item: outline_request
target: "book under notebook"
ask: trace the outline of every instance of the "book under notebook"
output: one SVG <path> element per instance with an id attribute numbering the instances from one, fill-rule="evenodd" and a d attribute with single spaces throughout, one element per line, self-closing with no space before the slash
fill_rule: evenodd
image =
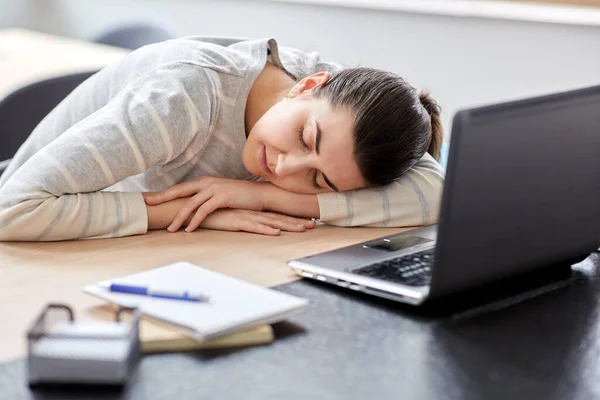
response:
<path id="1" fill-rule="evenodd" d="M 147 354 L 154 353 L 188 351 L 194 351 L 204 349 L 211 349 L 230 348 L 262 345 L 272 343 L 275 337 L 272 327 L 266 324 L 240 330 L 228 335 L 205 341 L 198 341 L 188 336 L 184 332 L 165 322 L 158 321 L 144 315 L 140 321 L 139 337 L 141 344 L 142 352 Z M 113 304 L 106 304 L 87 308 L 84 313 L 96 320 L 109 321 L 115 321 L 115 312 L 118 306 Z"/>

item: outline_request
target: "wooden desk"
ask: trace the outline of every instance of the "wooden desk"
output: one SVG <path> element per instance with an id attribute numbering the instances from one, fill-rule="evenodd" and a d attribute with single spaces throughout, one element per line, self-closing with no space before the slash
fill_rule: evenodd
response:
<path id="1" fill-rule="evenodd" d="M 0 30 L 0 83 L 0 100 L 16 89 L 40 79 L 44 79 L 64 74 L 100 69 L 110 63 L 117 60 L 127 54 L 129 50 L 67 38 L 59 37 L 21 29 Z"/>
<path id="2" fill-rule="evenodd" d="M 245 233 L 236 233 L 205 230 L 190 234 L 183 232 L 170 234 L 165 231 L 155 231 L 146 235 L 115 239 L 44 243 L 0 243 L 0 362 L 26 355 L 25 330 L 47 302 L 63 302 L 74 306 L 79 315 L 85 308 L 102 303 L 79 289 L 84 285 L 133 273 L 180 261 L 188 261 L 256 284 L 271 286 L 298 279 L 285 264 L 287 260 L 359 242 L 394 232 L 401 229 L 337 228 L 323 225 L 304 233 L 285 233 L 278 237 L 270 237 Z M 12 78 L 0 80 L 0 98 L 23 84 L 54 75 L 98 68 L 127 54 L 125 50 L 20 30 L 0 30 L 0 76 Z"/>
<path id="3" fill-rule="evenodd" d="M 76 317 L 86 308 L 102 303 L 79 290 L 84 285 L 133 273 L 180 261 L 188 261 L 259 285 L 270 286 L 292 281 L 297 278 L 286 265 L 287 260 L 360 242 L 403 230 L 396 228 L 341 228 L 321 225 L 313 230 L 301 233 L 285 233 L 277 237 L 272 237 L 246 233 L 200 230 L 194 233 L 154 231 L 146 235 L 112 239 L 35 243 L 0 242 L 0 328 L 0 363 L 26 355 L 25 330 L 47 302 L 64 302 L 76 308 Z"/>

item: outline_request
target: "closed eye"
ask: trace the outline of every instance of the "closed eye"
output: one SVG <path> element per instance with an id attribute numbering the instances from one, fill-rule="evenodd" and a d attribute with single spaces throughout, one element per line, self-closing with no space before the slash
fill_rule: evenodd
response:
<path id="1" fill-rule="evenodd" d="M 318 171 L 314 168 L 313 173 L 311 179 L 312 186 L 318 190 L 323 188 L 318 184 L 317 179 Z M 308 145 L 305 141 L 303 136 L 304 132 L 304 127 L 302 127 L 299 131 L 299 140 L 301 144 L 305 149 L 309 149 Z"/>
<path id="2" fill-rule="evenodd" d="M 312 184 L 315 189 L 321 189 L 322 187 L 318 184 L 317 179 L 317 170 L 314 170 L 314 172 L 312 178 Z"/>
<path id="3" fill-rule="evenodd" d="M 299 132 L 299 139 L 302 146 L 306 149 L 310 148 L 309 147 L 305 141 L 303 136 L 304 132 L 304 127 L 302 127 Z"/>

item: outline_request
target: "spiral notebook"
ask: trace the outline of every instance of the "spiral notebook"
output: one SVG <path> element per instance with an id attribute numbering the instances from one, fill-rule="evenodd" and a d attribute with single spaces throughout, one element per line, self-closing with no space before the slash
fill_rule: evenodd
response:
<path id="1" fill-rule="evenodd" d="M 202 341 L 214 339 L 244 329 L 277 322 L 290 318 L 305 310 L 308 304 L 307 300 L 271 289 L 249 283 L 185 262 L 178 263 L 114 279 L 110 282 L 159 288 L 167 290 L 197 290 L 210 298 L 205 302 L 193 302 L 163 299 L 132 294 L 114 293 L 101 286 L 102 282 L 84 287 L 85 292 L 113 303 L 129 307 L 138 307 L 144 315 L 178 326 L 187 335 L 196 340 Z"/>

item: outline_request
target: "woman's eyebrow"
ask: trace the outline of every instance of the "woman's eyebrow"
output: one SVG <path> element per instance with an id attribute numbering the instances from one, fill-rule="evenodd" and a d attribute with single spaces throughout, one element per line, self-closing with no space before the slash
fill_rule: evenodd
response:
<path id="1" fill-rule="evenodd" d="M 320 145 L 322 137 L 322 132 L 320 126 L 316 120 L 315 118 L 316 132 L 316 134 L 315 149 L 318 156 L 320 152 Z M 339 192 L 338 188 L 329 180 L 325 174 L 321 171 L 322 175 L 323 178 L 327 185 L 331 188 L 336 192 Z"/>

